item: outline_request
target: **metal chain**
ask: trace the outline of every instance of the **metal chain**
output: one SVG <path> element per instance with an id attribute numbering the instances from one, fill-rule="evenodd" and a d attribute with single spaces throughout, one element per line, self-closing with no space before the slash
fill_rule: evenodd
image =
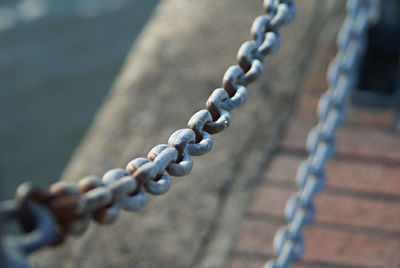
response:
<path id="1" fill-rule="evenodd" d="M 335 139 L 334 135 L 337 127 L 345 118 L 345 102 L 347 94 L 353 87 L 357 77 L 359 60 L 366 46 L 366 39 L 365 35 L 368 23 L 372 18 L 372 0 L 347 0 L 347 15 L 339 32 L 337 41 L 338 53 L 328 68 L 327 77 L 329 88 L 321 97 L 318 104 L 317 113 L 319 120 L 318 124 L 309 132 L 306 144 L 308 158 L 299 165 L 295 179 L 300 190 L 288 199 L 284 211 L 288 224 L 277 231 L 274 238 L 273 245 L 277 256 L 266 263 L 263 268 L 288 268 L 292 261 L 299 259 L 305 248 L 302 233 L 303 226 L 312 222 L 315 215 L 315 207 L 313 203 L 313 196 L 324 188 L 326 180 L 324 166 L 328 158 L 334 155 L 335 147 Z"/>
<path id="2" fill-rule="evenodd" d="M 266 15 L 257 16 L 251 27 L 251 35 L 254 40 L 243 42 L 237 54 L 237 64 L 228 68 L 223 77 L 222 88 L 215 89 L 206 102 L 206 109 L 202 109 L 191 116 L 188 123 L 188 128 L 180 129 L 173 133 L 168 140 L 168 144 L 161 144 L 156 146 L 148 153 L 147 158 L 136 158 L 129 162 L 125 169 L 113 169 L 106 172 L 101 179 L 94 176 L 85 177 L 78 182 L 77 186 L 63 181 L 51 185 L 49 191 L 40 189 L 28 184 L 24 184 L 18 187 L 15 201 L 0 204 L 0 221 L 18 220 L 21 224 L 23 229 L 28 232 L 34 230 L 36 235 L 29 240 L 14 240 L 8 243 L 25 255 L 50 244 L 58 244 L 62 242 L 66 234 L 75 235 L 81 235 L 87 230 L 91 218 L 101 224 L 108 224 L 113 222 L 117 219 L 120 208 L 129 211 L 136 211 L 142 208 L 147 202 L 148 194 L 157 195 L 165 194 L 171 186 L 171 176 L 184 176 L 191 172 L 193 164 L 192 156 L 200 156 L 210 151 L 213 145 L 213 138 L 210 134 L 216 134 L 229 127 L 231 119 L 230 111 L 238 107 L 246 101 L 248 91 L 247 86 L 263 74 L 264 70 L 264 57 L 278 49 L 280 41 L 280 27 L 293 20 L 295 13 L 295 5 L 293 0 L 264 0 L 263 5 Z"/>

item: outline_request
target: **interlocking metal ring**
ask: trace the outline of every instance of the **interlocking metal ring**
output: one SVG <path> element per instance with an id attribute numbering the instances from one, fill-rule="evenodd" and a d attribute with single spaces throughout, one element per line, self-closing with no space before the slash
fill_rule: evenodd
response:
<path id="1" fill-rule="evenodd" d="M 190 173 L 191 170 L 193 166 L 193 160 L 189 153 L 188 153 L 186 149 L 185 149 L 183 153 L 183 156 L 182 161 L 178 162 L 180 163 L 175 163 L 173 162 L 169 163 L 166 169 L 169 174 L 173 176 L 183 176 L 189 173 Z M 170 145 L 164 144 L 160 144 L 153 148 L 149 153 L 149 159 L 151 154 L 156 156 L 160 153 L 166 148 L 171 147 Z"/>
<path id="2" fill-rule="evenodd" d="M 121 195 L 117 201 L 117 204 L 122 208 L 129 211 L 135 211 L 141 209 L 145 205 L 147 201 L 147 197 L 146 193 L 142 187 L 136 188 L 138 186 L 136 183 L 135 187 L 131 186 L 128 192 L 135 190 L 137 191 L 132 195 L 128 194 Z M 129 173 L 123 169 L 112 169 L 107 172 L 103 176 L 102 180 L 105 185 L 111 185 L 121 179 L 127 177 L 133 179 L 130 173 Z"/>
<path id="3" fill-rule="evenodd" d="M 29 208 L 32 213 L 33 218 L 35 225 L 35 229 L 28 233 L 23 235 L 8 236 L 5 244 L 10 244 L 24 254 L 28 254 L 49 245 L 56 239 L 58 235 L 55 226 L 55 220 L 52 216 L 46 209 L 39 205 L 35 204 L 29 204 Z M 0 216 L 2 222 L 13 220 L 15 220 L 15 214 L 16 207 L 14 202 L 12 200 L 3 202 L 0 205 Z"/>
<path id="4" fill-rule="evenodd" d="M 203 130 L 211 134 L 215 134 L 220 132 L 224 130 L 230 126 L 231 120 L 231 115 L 228 111 L 221 109 L 220 110 L 220 115 L 218 119 L 214 122 L 208 122 L 204 125 Z"/>
<path id="5" fill-rule="evenodd" d="M 159 161 L 154 165 L 158 165 L 157 166 L 161 163 L 160 159 L 167 160 L 165 164 L 161 164 L 163 168 L 160 168 L 161 172 L 156 174 L 154 178 L 151 178 L 144 183 L 143 185 L 146 191 L 151 194 L 156 195 L 160 195 L 166 193 L 169 189 L 171 185 L 171 179 L 169 175 L 163 171 L 170 161 L 170 159 L 166 159 L 160 154 L 157 156 Z M 143 158 L 136 158 L 128 163 L 127 168 L 129 170 L 133 170 L 135 171 L 145 164 L 151 162 L 149 159 Z M 176 159 L 176 149 L 175 154 L 172 159 Z M 150 160 L 154 161 L 156 157 Z"/>
<path id="6" fill-rule="evenodd" d="M 297 260 L 302 254 L 304 251 L 304 240 L 302 236 L 301 235 L 293 239 L 290 235 L 289 230 L 286 226 L 279 229 L 274 237 L 273 244 L 274 248 L 278 255 L 282 253 L 284 250 L 285 245 L 289 245 L 288 246 L 293 248 L 291 256 L 289 256 L 289 259 Z"/>

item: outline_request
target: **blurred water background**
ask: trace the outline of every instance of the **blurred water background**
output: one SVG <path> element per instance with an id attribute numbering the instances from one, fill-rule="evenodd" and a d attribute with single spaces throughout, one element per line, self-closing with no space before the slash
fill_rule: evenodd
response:
<path id="1" fill-rule="evenodd" d="M 59 179 L 62 171 L 89 125 L 116 77 L 132 45 L 157 4 L 159 0 L 0 0 L 0 7 L 0 164 L 1 188 L 2 198 L 9 198 L 13 196 L 17 185 L 24 181 L 30 181 L 39 186 L 48 187 L 50 183 Z"/>

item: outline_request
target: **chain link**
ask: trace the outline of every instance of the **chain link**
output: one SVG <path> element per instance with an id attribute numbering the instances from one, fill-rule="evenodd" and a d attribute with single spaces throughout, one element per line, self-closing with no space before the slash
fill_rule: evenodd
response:
<path id="1" fill-rule="evenodd" d="M 372 0 L 347 0 L 347 15 L 339 32 L 337 41 L 338 53 L 328 68 L 327 77 L 329 88 L 321 97 L 318 104 L 317 113 L 319 120 L 318 124 L 310 131 L 306 143 L 308 158 L 299 165 L 296 176 L 299 191 L 291 196 L 286 203 L 284 214 L 288 224 L 277 231 L 274 238 L 273 245 L 277 256 L 266 263 L 263 268 L 285 268 L 290 267 L 290 263 L 300 258 L 305 248 L 305 243 L 301 232 L 304 225 L 311 223 L 315 215 L 315 207 L 313 203 L 313 196 L 324 188 L 326 179 L 324 171 L 324 166 L 328 158 L 334 155 L 335 147 L 335 140 L 334 135 L 337 127 L 343 120 L 345 116 L 345 99 L 347 94 L 352 88 L 357 79 L 359 59 L 364 51 L 366 43 L 366 29 L 372 16 Z"/>
<path id="2" fill-rule="evenodd" d="M 125 169 L 114 169 L 107 171 L 101 179 L 93 176 L 83 178 L 76 186 L 65 182 L 58 182 L 52 185 L 49 191 L 39 189 L 29 184 L 22 184 L 16 192 L 25 193 L 18 195 L 16 199 L 24 200 L 27 205 L 23 207 L 24 213 L 30 213 L 31 217 L 20 221 L 31 221 L 28 225 L 46 238 L 30 247 L 26 254 L 50 244 L 60 243 L 65 234 L 82 235 L 88 227 L 90 218 L 101 224 L 108 224 L 113 222 L 117 219 L 120 209 L 135 211 L 141 209 L 147 202 L 148 194 L 157 195 L 165 194 L 171 186 L 171 176 L 184 176 L 191 172 L 193 164 L 192 156 L 202 155 L 210 151 L 213 145 L 213 138 L 210 134 L 216 134 L 229 127 L 231 120 L 231 111 L 243 104 L 246 100 L 248 91 L 247 86 L 261 76 L 264 71 L 264 64 L 263 57 L 276 51 L 279 46 L 280 38 L 279 30 L 281 26 L 288 23 L 294 18 L 295 10 L 294 0 L 265 0 L 263 6 L 266 14 L 256 18 L 251 27 L 251 35 L 254 40 L 243 42 L 237 54 L 237 65 L 230 66 L 225 73 L 222 80 L 222 88 L 216 88 L 206 102 L 206 109 L 200 110 L 190 117 L 187 128 L 178 130 L 170 136 L 168 143 L 155 146 L 148 154 L 147 158 L 136 158 L 129 162 Z M 36 221 L 44 214 L 50 219 L 46 221 L 46 229 L 40 227 L 44 224 Z M 0 208 L 0 214 L 10 210 L 8 203 L 1 203 Z"/>

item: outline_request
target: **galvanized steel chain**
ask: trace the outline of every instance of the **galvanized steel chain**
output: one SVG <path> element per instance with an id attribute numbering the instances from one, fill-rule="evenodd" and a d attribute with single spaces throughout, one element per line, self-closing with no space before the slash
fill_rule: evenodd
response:
<path id="1" fill-rule="evenodd" d="M 288 199 L 284 211 L 288 224 L 277 231 L 274 238 L 273 245 L 277 256 L 266 263 L 264 268 L 283 268 L 290 267 L 290 263 L 300 257 L 304 250 L 304 239 L 301 233 L 303 226 L 312 222 L 315 215 L 315 207 L 313 203 L 313 196 L 324 188 L 326 179 L 324 171 L 324 166 L 328 158 L 334 155 L 335 147 L 335 130 L 345 117 L 345 101 L 347 94 L 352 88 L 357 79 L 359 59 L 365 49 L 366 41 L 365 33 L 372 14 L 372 0 L 347 0 L 347 15 L 339 32 L 337 41 L 338 53 L 328 68 L 327 77 L 329 88 L 321 97 L 318 104 L 317 113 L 319 120 L 318 124 L 310 130 L 306 143 L 308 158 L 299 165 L 295 179 L 300 190 Z"/>
<path id="2" fill-rule="evenodd" d="M 206 109 L 202 109 L 191 116 L 187 128 L 177 130 L 169 138 L 167 144 L 161 144 L 156 146 L 148 153 L 147 158 L 135 158 L 127 164 L 125 169 L 113 169 L 106 172 L 102 178 L 91 176 L 81 179 L 77 185 L 61 181 L 52 185 L 49 190 L 43 190 L 28 184 L 21 185 L 17 190 L 15 200 L 5 202 L 0 205 L 0 217 L 1 222 L 13 220 L 21 224 L 23 230 L 30 233 L 17 239 L 7 240 L 8 248 L 13 248 L 22 255 L 26 255 L 45 246 L 58 244 L 62 242 L 66 234 L 75 235 L 81 235 L 87 230 L 91 218 L 102 224 L 111 223 L 117 219 L 120 208 L 129 211 L 135 211 L 140 209 L 147 203 L 148 195 L 161 195 L 167 192 L 171 184 L 171 176 L 184 176 L 191 171 L 193 164 L 192 156 L 200 156 L 210 151 L 213 145 L 213 138 L 210 134 L 216 134 L 229 127 L 231 119 L 230 111 L 238 107 L 246 101 L 248 91 L 247 86 L 263 74 L 264 70 L 264 57 L 274 52 L 279 47 L 280 39 L 280 27 L 293 20 L 295 13 L 295 5 L 293 0 L 265 0 L 263 4 L 266 15 L 257 16 L 251 27 L 251 35 L 254 40 L 243 42 L 237 54 L 237 65 L 230 66 L 225 73 L 222 80 L 222 88 L 215 89 L 206 102 Z"/>

